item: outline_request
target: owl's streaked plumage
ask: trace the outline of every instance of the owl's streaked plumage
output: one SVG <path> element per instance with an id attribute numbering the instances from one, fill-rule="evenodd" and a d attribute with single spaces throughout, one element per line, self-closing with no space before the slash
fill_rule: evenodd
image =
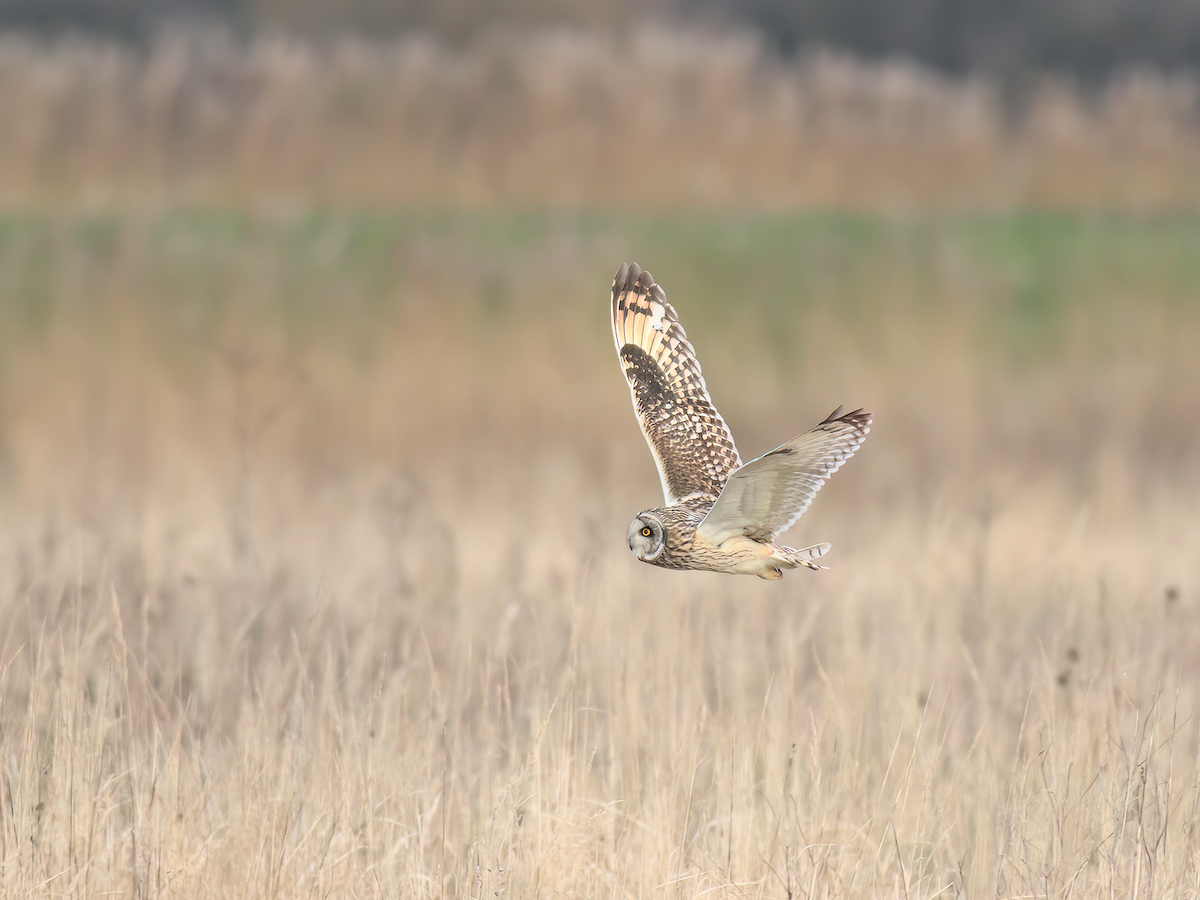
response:
<path id="1" fill-rule="evenodd" d="M 710 400 L 698 361 L 674 310 L 660 286 L 636 264 L 626 264 L 617 273 L 612 286 L 612 322 L 618 356 L 630 388 L 637 418 L 659 470 L 666 506 L 644 510 L 631 523 L 627 543 L 642 561 L 665 567 L 757 575 L 770 580 L 781 578 L 783 568 L 822 568 L 813 561 L 830 549 L 826 543 L 798 550 L 775 543 L 775 536 L 790 527 L 808 508 L 820 487 L 860 446 L 869 430 L 871 416 L 860 409 L 843 415 L 840 407 L 816 427 L 758 458 L 743 464 L 728 428 Z"/>

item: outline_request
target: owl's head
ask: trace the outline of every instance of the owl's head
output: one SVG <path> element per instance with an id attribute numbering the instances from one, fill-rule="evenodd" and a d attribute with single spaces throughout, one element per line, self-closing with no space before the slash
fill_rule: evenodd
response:
<path id="1" fill-rule="evenodd" d="M 665 537 L 664 526 L 661 520 L 651 512 L 647 511 L 639 514 L 632 522 L 629 528 L 627 541 L 630 548 L 637 556 L 640 561 L 651 562 L 657 560 L 665 548 Z"/>

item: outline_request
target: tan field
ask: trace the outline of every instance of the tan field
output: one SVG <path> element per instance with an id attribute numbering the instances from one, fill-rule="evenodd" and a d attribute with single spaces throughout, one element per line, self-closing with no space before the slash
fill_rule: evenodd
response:
<path id="1" fill-rule="evenodd" d="M 258 215 L 169 211 L 157 214 L 8 216 L 0 227 L 0 503 L 0 651 L 0 894 L 7 897 L 1004 897 L 1194 897 L 1200 889 L 1200 356 L 1200 228 L 1194 218 L 967 218 Z M 638 563 L 624 546 L 627 522 L 662 496 L 610 343 L 607 292 L 612 273 L 627 258 L 651 268 L 680 312 L 716 400 L 748 458 L 811 426 L 840 402 L 873 410 L 875 429 L 787 538 L 794 546 L 829 540 L 828 572 L 790 571 L 782 582 L 660 570 Z"/>
<path id="2" fill-rule="evenodd" d="M 784 63 L 753 38 L 631 27 L 612 34 L 557 31 L 496 35 L 459 48 L 420 38 L 395 41 L 335 40 L 319 45 L 266 36 L 240 40 L 220 33 L 170 32 L 140 48 L 71 38 L 44 43 L 0 34 L 0 122 L 0 202 L 8 206 L 75 204 L 104 209 L 191 203 L 392 208 L 396 204 L 492 210 L 537 208 L 697 210 L 1009 210 L 1023 208 L 1161 210 L 1194 209 L 1200 201 L 1200 79 L 1195 72 L 1121 71 L 1102 84 L 1084 85 L 1060 75 L 1026 76 L 1020 90 L 981 78 L 954 80 L 900 59 L 868 65 L 831 51 Z"/>

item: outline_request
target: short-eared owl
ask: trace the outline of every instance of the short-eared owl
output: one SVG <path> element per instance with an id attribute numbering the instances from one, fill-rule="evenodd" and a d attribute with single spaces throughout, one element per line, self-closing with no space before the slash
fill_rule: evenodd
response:
<path id="1" fill-rule="evenodd" d="M 861 409 L 842 415 L 841 406 L 815 427 L 762 456 L 743 465 L 727 426 L 712 404 L 693 349 L 661 287 L 635 263 L 619 269 L 612 286 L 612 322 L 619 360 L 630 386 L 635 411 L 658 468 L 667 505 L 643 511 L 630 523 L 628 546 L 644 562 L 671 568 L 757 575 L 765 579 L 780 579 L 784 568 L 823 568 L 812 562 L 830 549 L 826 542 L 798 550 L 775 543 L 775 535 L 789 528 L 808 508 L 820 487 L 858 448 L 868 432 L 872 417 Z"/>

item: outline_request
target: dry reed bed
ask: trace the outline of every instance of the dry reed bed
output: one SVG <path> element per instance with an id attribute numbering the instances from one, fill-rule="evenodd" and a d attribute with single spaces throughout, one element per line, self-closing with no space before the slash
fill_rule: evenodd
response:
<path id="1" fill-rule="evenodd" d="M 140 52 L 113 44 L 66 40 L 45 45 L 9 35 L 0 44 L 0 156 L 0 200 L 23 204 L 68 199 L 108 204 L 182 197 L 205 201 L 523 206 L 749 208 L 1070 207 L 1179 208 L 1200 200 L 1200 94 L 1194 77 L 1135 70 L 1088 94 L 1062 79 L 1047 78 L 1018 104 L 1005 103 L 997 86 L 978 80 L 952 80 L 903 62 L 869 65 L 830 53 L 792 64 L 771 60 L 754 40 L 646 29 L 616 36 L 559 32 L 493 38 L 457 51 L 420 38 L 390 44 L 346 41 L 320 46 L 277 37 L 241 42 L 209 33 L 168 32 Z"/>
<path id="2" fill-rule="evenodd" d="M 863 265 L 863 307 L 811 298 L 787 327 L 787 353 L 764 352 L 758 342 L 778 298 L 735 312 L 696 288 L 687 322 L 717 399 L 750 454 L 846 401 L 875 408 L 879 424 L 860 456 L 832 481 L 793 537 L 834 542 L 828 573 L 793 573 L 780 584 L 658 571 L 634 562 L 621 540 L 632 513 L 655 500 L 657 482 L 628 405 L 603 319 L 608 270 L 590 271 L 621 239 L 605 237 L 556 278 L 528 278 L 563 261 L 557 237 L 512 254 L 509 275 L 522 289 L 498 307 L 448 241 L 424 247 L 424 275 L 403 252 L 381 307 L 344 261 L 300 273 L 328 304 L 298 315 L 296 257 L 273 256 L 261 235 L 206 261 L 208 308 L 169 276 L 189 271 L 130 224 L 101 253 L 83 241 L 26 267 L 48 272 L 46 314 L 8 333 L 0 398 L 0 581 L 5 637 L 0 650 L 0 892 L 6 896 L 321 897 L 683 897 L 1192 896 L 1196 893 L 1200 667 L 1196 361 L 1188 339 L 1200 322 L 1170 277 L 1144 282 L 1129 306 L 1109 253 L 1063 303 L 1067 327 L 1031 356 L 1013 356 L 986 292 L 1006 278 L 999 258 L 968 258 L 972 278 L 918 279 L 926 244 Z M 845 289 L 834 264 L 812 274 L 833 299 Z"/>

